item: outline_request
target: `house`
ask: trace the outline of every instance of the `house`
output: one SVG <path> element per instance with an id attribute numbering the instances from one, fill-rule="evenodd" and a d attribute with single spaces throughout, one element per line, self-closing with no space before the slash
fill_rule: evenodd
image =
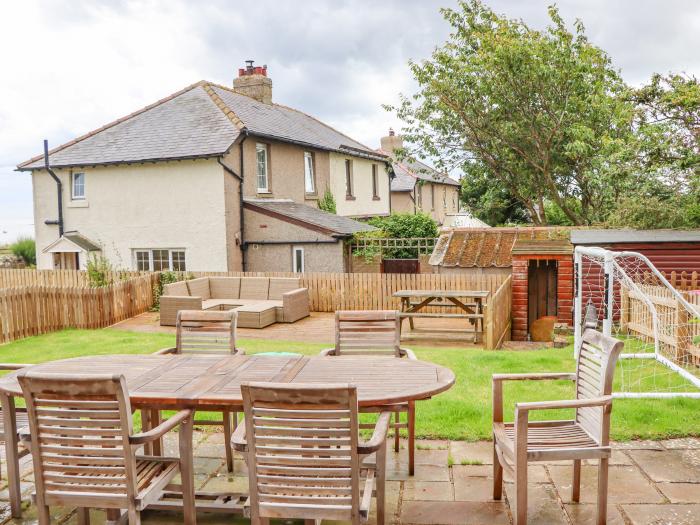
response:
<path id="1" fill-rule="evenodd" d="M 460 183 L 448 176 L 417 160 L 397 160 L 395 152 L 403 147 L 403 138 L 390 129 L 388 135 L 380 139 L 381 147 L 379 152 L 391 157 L 393 170 L 395 175 L 391 182 L 391 212 L 408 213 L 426 212 L 439 224 L 443 224 L 448 214 L 455 214 L 459 212 L 459 197 Z"/>
<path id="2" fill-rule="evenodd" d="M 272 102 L 272 82 L 265 67 L 255 67 L 251 61 L 239 71 L 232 88 L 202 80 L 146 107 L 47 152 L 48 170 L 42 154 L 18 165 L 18 170 L 32 173 L 38 268 L 84 268 L 89 254 L 99 252 L 116 267 L 144 270 L 256 271 L 343 271 L 346 267 L 342 245 L 354 232 L 373 228 L 352 218 L 390 214 L 390 159 L 303 112 Z M 318 202 L 328 190 L 335 197 L 337 216 L 318 209 Z"/>

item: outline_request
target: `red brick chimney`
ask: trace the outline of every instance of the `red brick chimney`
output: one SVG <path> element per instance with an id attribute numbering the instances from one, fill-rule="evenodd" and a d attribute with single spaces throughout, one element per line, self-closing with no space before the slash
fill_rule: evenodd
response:
<path id="1" fill-rule="evenodd" d="M 246 67 L 238 69 L 238 77 L 234 79 L 233 83 L 234 91 L 253 98 L 266 104 L 272 104 L 272 83 L 271 79 L 267 77 L 267 66 L 253 66 L 254 60 L 246 60 Z"/>

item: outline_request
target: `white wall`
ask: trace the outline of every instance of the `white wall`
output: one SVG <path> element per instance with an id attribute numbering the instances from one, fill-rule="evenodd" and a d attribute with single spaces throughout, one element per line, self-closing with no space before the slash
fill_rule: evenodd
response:
<path id="1" fill-rule="evenodd" d="M 63 182 L 64 221 L 66 231 L 76 230 L 102 247 L 102 252 L 116 268 L 135 268 L 132 250 L 140 248 L 185 248 L 187 269 L 195 271 L 227 271 L 227 262 L 224 187 L 224 170 L 214 159 L 88 168 L 73 171 L 84 171 L 86 200 L 82 201 L 71 201 L 70 170 L 55 170 Z M 37 268 L 52 269 L 52 256 L 41 251 L 58 237 L 58 227 L 44 225 L 45 219 L 57 219 L 56 184 L 45 170 L 33 172 L 34 211 L 37 248 Z"/>
<path id="2" fill-rule="evenodd" d="M 390 211 L 389 186 L 389 177 L 385 163 L 334 153 L 330 153 L 330 182 L 331 190 L 335 198 L 338 215 L 354 217 L 363 217 L 379 215 L 388 215 Z M 351 159 L 353 164 L 354 200 L 346 200 L 345 159 Z M 378 172 L 378 190 L 379 200 L 373 200 L 372 181 L 372 164 L 376 164 Z"/>

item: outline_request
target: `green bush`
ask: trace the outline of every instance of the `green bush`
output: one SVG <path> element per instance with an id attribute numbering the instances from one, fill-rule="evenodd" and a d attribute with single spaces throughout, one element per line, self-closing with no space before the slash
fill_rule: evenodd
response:
<path id="1" fill-rule="evenodd" d="M 88 282 L 91 287 L 105 287 L 114 283 L 112 277 L 114 269 L 107 258 L 94 252 L 88 257 L 87 268 Z"/>
<path id="2" fill-rule="evenodd" d="M 27 237 L 20 237 L 10 247 L 11 252 L 17 257 L 24 261 L 27 266 L 34 266 L 36 263 L 36 248 L 34 239 Z"/>
<path id="3" fill-rule="evenodd" d="M 327 188 L 322 198 L 318 201 L 318 206 L 320 210 L 328 212 L 328 213 L 337 214 L 336 202 L 334 197 L 329 188 Z"/>
<path id="4" fill-rule="evenodd" d="M 370 220 L 369 224 L 378 228 L 382 231 L 381 235 L 374 234 L 374 236 L 408 239 L 415 238 L 435 238 L 438 234 L 438 227 L 436 222 L 426 213 L 393 213 L 389 216 L 385 217 L 376 217 Z M 398 248 L 396 249 L 389 249 L 384 251 L 384 258 L 392 258 L 405 259 L 418 257 L 418 248 Z"/>

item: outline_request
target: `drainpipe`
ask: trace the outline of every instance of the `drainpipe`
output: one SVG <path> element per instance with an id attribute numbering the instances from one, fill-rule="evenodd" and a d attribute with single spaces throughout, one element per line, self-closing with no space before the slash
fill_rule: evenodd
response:
<path id="1" fill-rule="evenodd" d="M 57 186 L 58 220 L 46 220 L 45 225 L 58 225 L 59 231 L 59 237 L 63 236 L 64 232 L 63 207 L 62 202 L 62 183 L 60 179 L 50 167 L 49 161 L 48 142 L 45 138 L 44 143 L 44 162 L 45 168 L 49 174 L 54 180 Z"/>
<path id="2" fill-rule="evenodd" d="M 243 172 L 244 168 L 243 157 L 243 149 L 242 144 L 247 136 L 247 130 L 244 130 L 244 137 L 240 144 L 241 147 L 240 152 L 241 157 L 240 168 L 240 175 L 238 174 L 220 160 L 222 159 L 217 157 L 217 162 L 222 166 L 225 171 L 235 177 L 239 182 L 239 210 L 240 232 L 240 236 L 242 255 L 242 270 L 245 271 L 245 253 L 246 243 L 244 239 L 244 216 L 243 203 L 244 205 L 243 196 Z"/>

